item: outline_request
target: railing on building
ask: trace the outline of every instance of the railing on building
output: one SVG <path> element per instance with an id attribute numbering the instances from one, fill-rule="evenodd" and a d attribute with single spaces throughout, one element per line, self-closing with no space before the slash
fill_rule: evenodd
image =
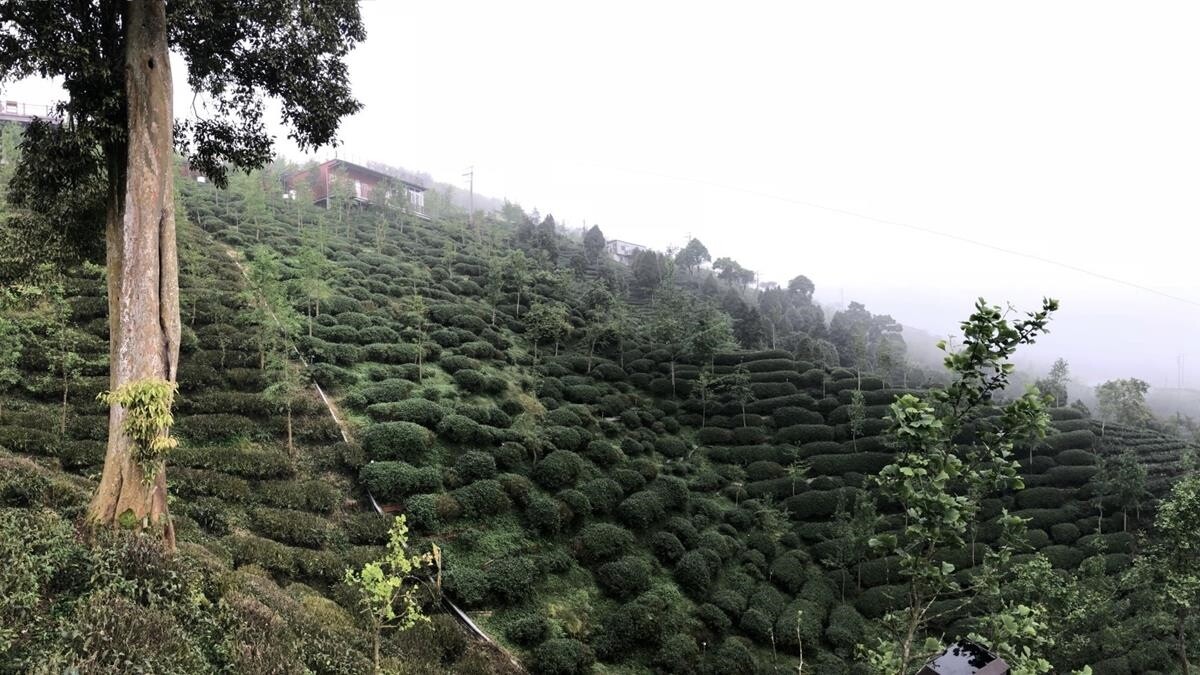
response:
<path id="1" fill-rule="evenodd" d="M 57 111 L 53 106 L 40 104 L 32 104 L 9 100 L 0 100 L 0 121 L 10 121 L 24 123 L 29 123 L 36 117 L 51 119 L 57 119 Z"/>

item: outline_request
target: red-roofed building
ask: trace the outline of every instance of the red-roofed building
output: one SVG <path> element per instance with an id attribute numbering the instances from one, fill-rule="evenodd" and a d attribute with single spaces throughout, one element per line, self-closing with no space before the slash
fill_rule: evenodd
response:
<path id="1" fill-rule="evenodd" d="M 362 203 L 379 203 L 385 200 L 406 196 L 409 210 L 424 217 L 424 187 L 345 160 L 335 159 L 311 168 L 298 171 L 284 178 L 287 197 L 297 198 L 297 188 L 307 184 L 314 204 L 328 207 L 331 198 L 337 199 L 339 192 L 346 197 Z"/>

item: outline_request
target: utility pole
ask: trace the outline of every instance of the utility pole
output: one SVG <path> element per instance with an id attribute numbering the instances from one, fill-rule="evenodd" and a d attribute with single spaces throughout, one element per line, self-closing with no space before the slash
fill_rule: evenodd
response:
<path id="1" fill-rule="evenodd" d="M 465 177 L 469 177 L 469 191 L 470 195 L 469 202 L 469 227 L 474 230 L 474 211 L 475 211 L 473 203 L 473 185 L 474 167 L 472 166 L 468 167 L 468 171 L 462 175 Z"/>

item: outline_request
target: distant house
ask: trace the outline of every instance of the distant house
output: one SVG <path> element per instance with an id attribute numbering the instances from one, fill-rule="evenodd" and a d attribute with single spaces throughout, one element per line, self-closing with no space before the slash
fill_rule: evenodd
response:
<path id="1" fill-rule="evenodd" d="M 638 253 L 642 251 L 648 250 L 648 247 L 625 241 L 613 239 L 606 242 L 605 249 L 613 260 L 625 265 L 631 265 L 634 257 Z"/>
<path id="2" fill-rule="evenodd" d="M 56 110 L 46 105 L 28 104 L 10 100 L 0 101 L 0 122 L 13 122 L 24 126 L 30 124 L 35 117 L 40 117 L 57 121 Z"/>
<path id="3" fill-rule="evenodd" d="M 299 187 L 307 183 L 315 205 L 328 206 L 331 199 L 340 187 L 346 191 L 342 193 L 360 203 L 377 203 L 385 199 L 395 197 L 391 190 L 402 190 L 407 196 L 409 210 L 424 218 L 424 187 L 345 160 L 335 159 L 311 168 L 298 171 L 283 178 L 286 196 L 293 199 L 297 197 Z"/>

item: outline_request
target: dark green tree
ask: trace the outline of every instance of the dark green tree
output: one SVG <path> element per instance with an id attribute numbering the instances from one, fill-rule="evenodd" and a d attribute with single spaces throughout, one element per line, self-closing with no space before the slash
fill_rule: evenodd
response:
<path id="1" fill-rule="evenodd" d="M 687 244 L 676 256 L 676 262 L 690 273 L 694 272 L 702 263 L 711 261 L 711 257 L 707 249 L 699 240 L 692 238 Z"/>
<path id="2" fill-rule="evenodd" d="M 787 288 L 790 293 L 794 293 L 806 302 L 811 302 L 812 296 L 815 290 L 815 286 L 813 282 L 804 275 L 799 275 L 789 281 Z"/>
<path id="3" fill-rule="evenodd" d="M 606 242 L 604 235 L 598 226 L 594 225 L 584 235 L 583 242 L 585 257 L 590 264 L 594 265 L 603 260 L 605 250 Z"/>
<path id="4" fill-rule="evenodd" d="M 661 257 L 657 252 L 649 250 L 637 252 L 632 260 L 631 265 L 635 287 L 646 293 L 651 293 L 661 285 L 666 276 L 666 270 Z"/>

